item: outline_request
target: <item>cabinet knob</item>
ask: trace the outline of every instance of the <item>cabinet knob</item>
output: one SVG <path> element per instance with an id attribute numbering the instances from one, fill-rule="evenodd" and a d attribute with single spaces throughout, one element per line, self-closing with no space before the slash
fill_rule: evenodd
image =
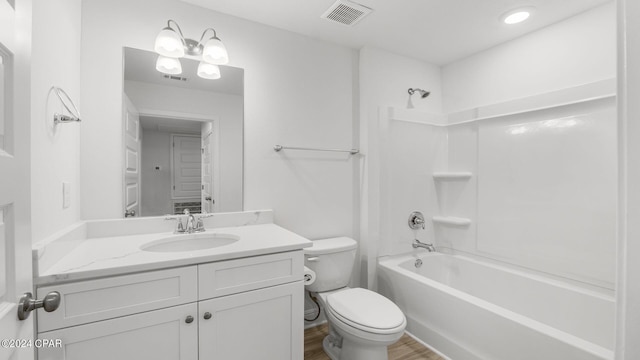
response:
<path id="1" fill-rule="evenodd" d="M 188 324 L 193 322 L 194 321 L 194 317 L 190 315 L 186 317 L 185 322 Z"/>
<path id="2" fill-rule="evenodd" d="M 212 315 L 210 312 L 205 312 L 203 317 L 204 317 L 205 320 L 207 320 L 211 319 Z"/>

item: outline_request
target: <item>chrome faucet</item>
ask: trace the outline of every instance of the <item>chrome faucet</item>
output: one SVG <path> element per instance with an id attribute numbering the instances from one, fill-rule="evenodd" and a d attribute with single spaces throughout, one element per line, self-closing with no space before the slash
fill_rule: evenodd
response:
<path id="1" fill-rule="evenodd" d="M 430 252 L 436 252 L 436 249 L 434 245 L 429 243 L 430 244 L 420 242 L 418 239 L 415 239 L 412 245 L 413 248 L 423 248 Z"/>
<path id="2" fill-rule="evenodd" d="M 189 209 L 184 209 L 184 213 L 187 217 L 186 222 L 186 227 L 185 232 L 190 234 L 196 231 L 194 226 L 195 220 L 196 222 L 194 215 L 190 213 Z"/>
<path id="3" fill-rule="evenodd" d="M 203 218 L 213 216 L 213 214 L 201 213 L 203 214 L 191 214 L 189 209 L 185 209 L 184 214 L 186 217 L 186 229 L 183 225 L 180 215 L 167 215 L 164 220 L 176 220 L 176 227 L 173 234 L 181 234 L 186 233 L 191 234 L 195 232 L 202 232 L 206 231 L 203 222 Z"/>

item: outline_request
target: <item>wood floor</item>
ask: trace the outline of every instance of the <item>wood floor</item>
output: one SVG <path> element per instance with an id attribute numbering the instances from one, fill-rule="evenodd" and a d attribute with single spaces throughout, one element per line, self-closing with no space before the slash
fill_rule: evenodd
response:
<path id="1" fill-rule="evenodd" d="M 389 347 L 389 360 L 445 360 L 429 349 L 425 347 L 406 334 L 404 334 L 402 338 L 397 342 Z M 327 325 L 324 324 L 319 326 L 305 330 L 304 343 L 304 360 L 331 360 L 324 352 L 322 348 L 322 341 L 328 333 Z"/>

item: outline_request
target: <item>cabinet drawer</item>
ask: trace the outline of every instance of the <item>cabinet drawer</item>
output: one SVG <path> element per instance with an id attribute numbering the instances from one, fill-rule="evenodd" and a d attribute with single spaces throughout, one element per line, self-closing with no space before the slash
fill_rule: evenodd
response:
<path id="1" fill-rule="evenodd" d="M 37 289 L 38 298 L 43 298 L 49 291 L 58 291 L 61 295 L 61 305 L 56 311 L 49 313 L 39 311 L 37 315 L 38 332 L 42 332 L 122 316 L 197 301 L 197 266 L 180 268 L 149 272 L 74 283 L 48 286 Z"/>
<path id="2" fill-rule="evenodd" d="M 301 280 L 303 276 L 303 255 L 302 251 L 289 252 L 204 264 L 198 266 L 199 299 L 207 299 L 276 285 Z"/>

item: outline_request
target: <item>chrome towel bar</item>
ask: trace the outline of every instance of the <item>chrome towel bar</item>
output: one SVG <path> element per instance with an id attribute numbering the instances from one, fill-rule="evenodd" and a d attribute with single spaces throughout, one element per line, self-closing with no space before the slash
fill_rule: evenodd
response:
<path id="1" fill-rule="evenodd" d="M 302 150 L 315 151 L 336 152 L 347 152 L 351 154 L 352 155 L 358 154 L 360 150 L 356 149 L 345 150 L 341 149 L 330 149 L 316 148 L 298 147 L 294 147 L 278 145 L 275 145 L 274 148 L 275 151 L 278 152 L 282 150 Z"/>

